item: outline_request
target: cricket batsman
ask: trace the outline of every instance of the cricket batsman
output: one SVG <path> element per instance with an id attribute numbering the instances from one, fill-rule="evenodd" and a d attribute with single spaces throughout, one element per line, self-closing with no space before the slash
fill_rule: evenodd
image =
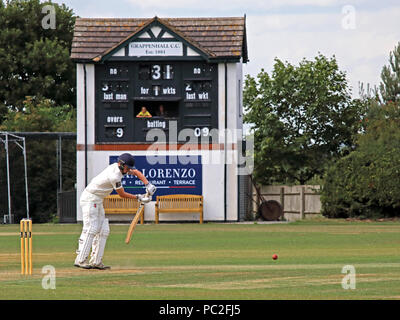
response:
<path id="1" fill-rule="evenodd" d="M 156 187 L 150 183 L 140 171 L 135 168 L 135 161 L 133 156 L 127 152 L 118 157 L 118 162 L 110 165 L 94 178 L 91 181 L 82 193 L 80 199 L 80 205 L 82 209 L 83 217 L 83 229 L 80 238 L 74 266 L 86 269 L 101 269 L 99 270 L 111 269 L 103 264 L 102 260 L 106 243 L 109 233 L 109 226 L 108 219 L 106 219 L 102 200 L 114 190 L 123 198 L 128 198 L 142 200 L 146 195 L 133 195 L 124 191 L 121 181 L 124 175 L 129 174 L 134 175 L 144 183 L 148 194 L 152 195 L 156 192 Z M 87 262 L 89 255 L 91 249 L 91 257 L 89 262 Z"/>

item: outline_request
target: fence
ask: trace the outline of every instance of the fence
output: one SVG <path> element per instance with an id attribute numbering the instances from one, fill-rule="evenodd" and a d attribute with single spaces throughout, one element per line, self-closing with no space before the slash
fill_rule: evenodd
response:
<path id="1" fill-rule="evenodd" d="M 252 186 L 251 182 L 250 177 L 249 175 L 241 175 L 238 177 L 239 185 L 239 200 L 238 198 L 239 204 L 238 206 L 239 210 L 239 221 L 252 220 L 252 202 L 251 198 Z"/>
<path id="2" fill-rule="evenodd" d="M 59 222 L 62 223 L 75 223 L 77 222 L 76 217 L 77 212 L 76 211 L 76 199 L 77 201 L 76 195 L 76 191 L 69 191 L 67 192 L 59 192 L 58 195 L 58 210 Z"/>
<path id="3" fill-rule="evenodd" d="M 307 218 L 313 215 L 320 213 L 321 209 L 320 194 L 319 195 L 320 185 L 299 185 L 297 186 L 261 186 L 260 189 L 261 196 L 266 200 L 275 200 L 279 202 L 283 208 L 285 220 L 292 221 Z M 253 214 L 257 212 L 257 204 L 258 200 L 257 193 L 254 187 L 253 188 L 252 195 L 254 200 L 253 203 Z"/>

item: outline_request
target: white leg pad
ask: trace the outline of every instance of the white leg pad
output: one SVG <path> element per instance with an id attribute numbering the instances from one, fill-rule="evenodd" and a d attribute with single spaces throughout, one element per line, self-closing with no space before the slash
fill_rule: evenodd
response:
<path id="1" fill-rule="evenodd" d="M 82 232 L 77 253 L 78 253 L 75 263 L 82 263 L 86 261 L 89 255 L 92 244 L 95 237 L 100 231 L 100 226 L 101 228 L 104 218 L 104 214 L 102 217 L 100 207 L 103 207 L 98 204 L 88 202 L 81 205 L 83 214 L 84 225 L 84 229 Z"/>
<path id="2" fill-rule="evenodd" d="M 97 265 L 101 263 L 103 257 L 107 239 L 110 232 L 108 219 L 104 219 L 100 233 L 95 237 L 93 242 L 91 258 L 89 263 L 92 264 Z"/>

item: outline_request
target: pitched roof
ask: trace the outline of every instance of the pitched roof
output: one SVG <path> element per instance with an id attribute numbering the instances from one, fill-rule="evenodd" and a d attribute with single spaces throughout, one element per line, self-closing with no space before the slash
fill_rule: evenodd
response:
<path id="1" fill-rule="evenodd" d="M 210 59 L 226 58 L 229 59 L 238 59 L 242 57 L 244 62 L 248 62 L 247 51 L 245 17 L 215 18 L 165 18 L 161 19 L 156 17 L 150 19 L 128 18 L 77 18 L 75 24 L 71 53 L 71 59 L 78 61 L 90 61 L 97 60 L 118 46 L 153 21 L 157 20 L 174 31 L 185 39 L 189 43 L 209 55 Z"/>

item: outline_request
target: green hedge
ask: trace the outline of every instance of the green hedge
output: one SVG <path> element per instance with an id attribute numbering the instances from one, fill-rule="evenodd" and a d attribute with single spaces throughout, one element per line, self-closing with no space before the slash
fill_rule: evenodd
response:
<path id="1" fill-rule="evenodd" d="M 380 154 L 366 154 L 361 152 L 355 151 L 346 157 L 340 160 L 328 170 L 321 196 L 322 208 L 323 215 L 333 218 L 362 217 L 376 218 L 381 217 L 400 216 L 400 148 L 396 148 Z"/>
<path id="2" fill-rule="evenodd" d="M 378 112 L 372 109 L 375 119 L 369 121 L 365 128 L 365 132 L 359 135 L 357 149 L 339 160 L 328 169 L 325 176 L 321 197 L 322 209 L 322 215 L 333 218 L 345 218 L 349 217 L 372 218 L 400 216 L 400 124 L 398 114 L 399 106 L 390 106 L 381 108 Z"/>

